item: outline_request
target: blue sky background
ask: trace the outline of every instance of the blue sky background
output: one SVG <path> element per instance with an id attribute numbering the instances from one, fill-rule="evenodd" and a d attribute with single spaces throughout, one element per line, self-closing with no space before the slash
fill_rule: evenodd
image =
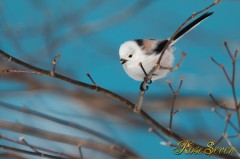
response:
<path id="1" fill-rule="evenodd" d="M 51 69 L 51 62 L 53 57 L 58 54 L 62 55 L 57 64 L 57 72 L 85 82 L 90 83 L 89 79 L 85 76 L 86 72 L 90 72 L 96 82 L 100 86 L 125 96 L 134 102 L 138 94 L 140 82 L 134 81 L 126 75 L 119 62 L 118 49 L 122 42 L 132 39 L 148 38 L 163 39 L 168 38 L 185 19 L 195 12 L 205 7 L 214 1 L 210 0 L 203 1 L 181 0 L 174 0 L 146 1 L 134 0 L 130 1 L 124 0 L 114 1 L 100 0 L 102 1 L 73 0 L 69 1 L 65 0 L 40 0 L 35 2 L 28 0 L 1 0 L 0 5 L 1 9 L 0 24 L 0 48 L 12 55 L 42 68 Z M 176 45 L 175 57 L 177 62 L 180 57 L 182 50 L 186 52 L 187 56 L 181 68 L 171 73 L 164 79 L 154 82 L 144 98 L 172 96 L 165 80 L 170 79 L 176 88 L 183 75 L 185 79 L 180 95 L 189 96 L 193 95 L 203 98 L 208 98 L 208 93 L 213 92 L 216 96 L 224 98 L 232 98 L 231 90 L 221 70 L 210 60 L 210 56 L 214 56 L 217 61 L 224 64 L 228 71 L 231 71 L 231 62 L 223 45 L 223 41 L 227 40 L 232 51 L 240 47 L 240 38 L 239 34 L 240 22 L 240 0 L 223 0 L 223 2 L 211 9 L 214 14 L 180 40 Z M 88 103 L 81 103 L 58 92 L 53 92 L 46 90 L 30 91 L 26 89 L 26 85 L 16 81 L 9 81 L 5 75 L 0 76 L 0 100 L 20 106 L 25 106 L 38 111 L 71 121 L 81 121 L 81 124 L 85 125 L 107 134 L 127 145 L 146 159 L 173 158 L 200 158 L 204 156 L 176 156 L 172 154 L 172 148 L 166 147 L 159 144 L 161 140 L 147 131 L 147 128 L 129 126 L 125 121 L 112 119 L 88 109 Z M 205 129 L 216 136 L 220 136 L 224 127 L 224 121 L 220 119 L 207 108 L 203 104 L 203 108 L 183 110 L 174 117 L 174 124 L 183 136 L 188 135 L 193 135 L 196 130 Z M 0 108 L 0 120 L 15 121 L 50 130 L 75 135 L 79 134 L 75 131 L 66 129 L 58 125 L 25 115 Z M 162 111 L 150 112 L 156 120 L 166 126 L 169 119 L 169 109 Z M 72 90 L 76 86 L 43 77 L 36 77 L 49 84 L 53 83 L 61 85 L 67 90 Z M 19 134 L 0 129 L 0 134 L 6 134 L 18 138 Z M 64 149 L 72 153 L 78 153 L 72 148 L 53 145 L 60 150 Z M 240 94 L 239 83 L 240 77 L 237 73 L 236 80 L 236 92 Z M 74 13 L 69 23 L 63 16 Z M 47 47 L 53 40 L 57 46 Z M 143 3 L 144 7 L 137 7 L 137 3 Z M 104 19 L 120 15 L 105 22 Z M 237 64 L 238 69 L 240 61 L 238 57 Z M 31 140 L 39 143 L 37 138 Z M 144 109 L 148 110 L 147 105 L 144 105 Z M 75 28 L 77 32 L 71 33 Z M 202 120 L 197 120 L 200 115 Z M 230 128 L 229 133 L 233 133 Z M 234 113 L 233 122 L 235 117 Z"/>

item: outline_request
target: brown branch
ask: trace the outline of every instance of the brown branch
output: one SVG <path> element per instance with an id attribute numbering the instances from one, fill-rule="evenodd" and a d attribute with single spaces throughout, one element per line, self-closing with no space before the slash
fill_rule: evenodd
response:
<path id="1" fill-rule="evenodd" d="M 213 62 L 218 66 L 221 68 L 225 75 L 229 83 L 231 84 L 231 80 L 224 66 L 225 65 L 220 64 L 212 57 L 210 57 Z"/>
<path id="2" fill-rule="evenodd" d="M 224 120 L 225 120 L 225 117 L 221 114 L 214 108 L 212 108 L 212 112 L 213 112 L 218 116 Z M 240 133 L 240 130 L 234 125 L 230 119 L 229 118 L 229 123 L 234 130 L 238 133 Z"/>
<path id="3" fill-rule="evenodd" d="M 224 41 L 224 45 L 227 51 L 227 52 L 230 57 L 230 59 L 233 59 L 233 56 L 229 48 L 227 41 Z"/>
<path id="4" fill-rule="evenodd" d="M 222 141 L 223 139 L 223 135 L 221 135 L 221 137 L 216 141 L 215 146 L 219 145 Z"/>
<path id="5" fill-rule="evenodd" d="M 231 115 L 232 114 L 228 113 L 227 114 L 225 118 L 226 122 L 223 132 L 221 136 L 217 141 L 215 144 L 215 146 L 216 146 L 221 143 L 221 141 L 225 138 L 223 137 L 227 134 L 227 130 L 229 123 Z"/>
<path id="6" fill-rule="evenodd" d="M 231 81 L 230 85 L 231 83 L 232 92 L 234 99 L 235 106 L 236 108 L 236 112 L 238 120 L 239 127 L 240 129 L 240 120 L 239 107 L 236 95 L 235 86 L 235 82 L 236 66 L 236 60 L 238 51 L 236 50 L 233 56 L 230 50 L 226 41 L 224 43 L 228 53 L 231 59 L 232 63 L 232 77 Z"/>
<path id="7" fill-rule="evenodd" d="M 181 57 L 179 61 L 175 66 L 171 67 L 170 66 L 168 67 L 160 66 L 160 69 L 166 69 L 172 72 L 173 71 L 179 69 L 181 67 L 184 60 L 187 54 L 184 52 L 182 52 Z"/>
<path id="8" fill-rule="evenodd" d="M 75 137 L 58 133 L 48 131 L 32 127 L 20 123 L 16 123 L 5 121 L 0 121 L 0 125 L 1 129 L 4 129 L 16 132 L 23 133 L 27 135 L 35 136 L 36 137 L 45 139 L 58 142 L 67 144 L 75 146 L 80 144 L 81 142 L 82 147 L 86 147 L 86 148 L 102 152 L 111 156 L 116 157 L 120 157 L 128 155 L 131 157 L 136 159 L 140 157 L 134 156 L 130 156 L 131 155 L 122 152 L 111 149 L 111 145 L 89 141 L 78 137 Z"/>
<path id="9" fill-rule="evenodd" d="M 228 138 L 240 138 L 240 132 L 239 134 L 231 136 L 228 136 Z"/>
<path id="10" fill-rule="evenodd" d="M 93 84 L 93 85 L 97 87 L 97 84 L 96 83 L 91 76 L 90 73 L 85 74 L 87 75 Z"/>
<path id="11" fill-rule="evenodd" d="M 0 73 L 23 73 L 30 74 L 43 75 L 43 74 L 38 72 L 32 71 L 19 70 L 15 70 L 5 69 L 0 71 L 2 72 Z"/>
<path id="12" fill-rule="evenodd" d="M 0 54 L 4 57 L 8 59 L 12 59 L 10 60 L 15 63 L 31 70 L 33 70 L 47 76 L 61 80 L 72 84 L 78 86 L 86 88 L 90 90 L 95 90 L 98 92 L 110 97 L 115 100 L 127 106 L 132 110 L 133 110 L 135 105 L 128 100 L 110 91 L 100 87 L 95 87 L 97 86 L 87 84 L 70 78 L 57 73 L 56 72 L 54 76 L 51 76 L 51 72 L 37 67 L 24 62 L 17 59 L 11 56 L 4 52 L 5 51 L 0 50 Z M 185 138 L 173 132 L 170 132 L 169 130 L 165 128 L 159 123 L 155 120 L 148 114 L 143 110 L 141 109 L 139 113 L 140 116 L 150 125 L 163 133 L 167 136 L 175 140 L 179 141 L 183 141 Z M 231 159 L 236 157 L 234 156 L 222 154 L 214 154 L 215 156 L 219 156 Z M 191 146 L 196 147 L 197 147 L 206 148 L 202 146 L 195 143 Z"/>
<path id="13" fill-rule="evenodd" d="M 160 133 L 153 128 L 152 127 L 148 129 L 149 132 L 153 132 L 155 134 L 160 138 L 165 141 L 168 142 L 167 138 L 165 137 Z"/>
<path id="14" fill-rule="evenodd" d="M 27 142 L 24 137 L 20 137 L 19 140 L 23 142 L 24 144 L 30 148 L 35 152 L 41 154 L 42 154 L 43 157 L 44 155 L 42 153 L 37 150 L 36 149 L 36 148 Z"/>
<path id="15" fill-rule="evenodd" d="M 143 66 L 141 62 L 140 61 L 139 65 L 144 73 L 145 75 L 146 77 L 147 75 L 147 73 Z"/>
<path id="16" fill-rule="evenodd" d="M 42 153 L 38 151 L 37 150 L 37 149 L 43 151 L 56 154 L 65 156 L 65 157 L 73 159 L 77 159 L 77 157 L 66 154 L 62 152 L 55 151 L 50 149 L 45 148 L 33 145 L 31 145 L 22 138 L 21 137 L 20 141 L 15 140 L 5 136 L 1 135 L 0 134 L 0 139 L 8 141 L 14 143 L 25 146 L 30 147 L 34 152 L 39 153 L 40 156 L 44 156 L 44 153 Z M 24 142 L 19 142 L 22 141 Z"/>
<path id="17" fill-rule="evenodd" d="M 223 136 L 225 137 L 224 138 L 230 147 L 234 147 L 228 137 L 227 134 Z M 240 157 L 240 153 L 235 147 L 235 152 L 237 155 L 239 159 Z"/>
<path id="18" fill-rule="evenodd" d="M 180 110 L 178 109 L 175 111 L 174 112 L 175 102 L 177 97 L 182 85 L 184 78 L 182 77 L 177 89 L 178 90 L 174 90 L 172 86 L 171 81 L 167 80 L 167 82 L 170 88 L 173 95 L 172 103 L 171 105 L 170 118 L 169 125 L 168 129 L 172 132 L 172 126 L 173 116 Z"/>
<path id="19" fill-rule="evenodd" d="M 153 132 L 155 134 L 163 140 L 164 141 L 159 143 L 162 145 L 166 145 L 172 147 L 176 147 L 176 145 L 174 144 L 165 137 L 163 135 L 153 128 L 149 128 L 148 130 L 149 132 Z"/>
<path id="20" fill-rule="evenodd" d="M 80 143 L 78 146 L 79 153 L 80 155 L 80 159 L 84 159 L 83 158 L 82 148 L 80 147 L 82 147 Z"/>
<path id="21" fill-rule="evenodd" d="M 57 59 L 61 58 L 61 55 L 56 55 L 58 56 L 55 56 L 52 62 L 52 71 L 51 72 L 52 76 L 53 76 L 56 70 Z"/>
<path id="22" fill-rule="evenodd" d="M 135 103 L 135 107 L 141 109 L 143 101 L 144 95 L 146 93 L 144 93 L 149 83 L 148 81 L 151 81 L 153 75 L 156 70 L 160 69 L 161 65 L 161 61 L 166 51 L 169 46 L 173 41 L 173 40 L 178 33 L 190 20 L 194 18 L 199 14 L 209 9 L 217 4 L 218 4 L 222 1 L 220 0 L 214 0 L 216 1 L 207 7 L 199 11 L 194 13 L 181 24 L 171 37 L 172 38 L 168 38 L 167 44 L 164 46 L 163 50 L 162 50 L 157 62 L 156 63 L 150 71 L 146 77 L 141 85 L 141 88 L 144 88 L 139 91 L 138 100 L 136 104 Z"/>
<path id="23" fill-rule="evenodd" d="M 221 104 L 216 100 L 212 94 L 213 93 L 209 93 L 209 95 L 212 100 L 217 107 L 218 105 L 218 107 L 223 109 L 232 111 L 236 111 L 236 109 L 230 108 L 225 106 L 227 105 L 223 104 L 225 103 Z"/>
<path id="24" fill-rule="evenodd" d="M 65 158 L 56 156 L 45 154 L 41 154 L 34 152 L 21 149 L 7 146 L 3 145 L 0 145 L 0 149 L 3 149 L 12 151 L 21 153 L 29 155 L 37 156 L 41 157 L 45 157 L 53 159 L 67 159 Z"/>
<path id="25" fill-rule="evenodd" d="M 235 51 L 234 56 L 235 60 L 236 60 L 239 50 L 239 49 L 238 47 Z"/>
<path id="26" fill-rule="evenodd" d="M 26 108 L 27 107 L 21 108 L 21 107 L 6 103 L 0 101 L 0 107 L 23 113 L 35 116 L 36 117 L 42 118 L 59 124 L 79 130 L 87 133 L 112 144 L 116 145 L 120 151 L 123 149 L 125 149 L 126 153 L 132 155 L 136 155 L 135 153 L 130 150 L 130 149 L 123 145 L 122 145 L 113 139 L 99 132 L 93 130 L 89 128 L 73 122 L 69 121 L 68 121 L 51 116 L 37 111 Z"/>
<path id="27" fill-rule="evenodd" d="M 1 154 L 0 152 L 0 156 L 3 158 L 7 158 L 10 159 L 8 158 L 13 159 L 27 159 L 27 158 L 13 152 L 2 152 Z"/>
<path id="28" fill-rule="evenodd" d="M 219 64 L 212 56 L 211 59 L 215 64 L 221 68 L 225 75 L 228 81 L 231 86 L 233 97 L 234 98 L 235 110 L 237 116 L 237 120 L 239 128 L 240 128 L 240 105 L 238 104 L 236 92 L 235 87 L 236 65 L 236 60 L 238 53 L 238 49 L 236 49 L 235 53 L 233 54 L 235 55 L 233 55 L 228 46 L 227 42 L 225 40 L 224 45 L 231 60 L 232 64 L 232 75 L 231 80 L 225 68 L 222 64 Z"/>

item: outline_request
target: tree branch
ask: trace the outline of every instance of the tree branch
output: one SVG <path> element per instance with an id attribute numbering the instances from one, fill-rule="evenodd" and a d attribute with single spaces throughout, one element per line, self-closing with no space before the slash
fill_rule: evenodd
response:
<path id="1" fill-rule="evenodd" d="M 0 121 L 0 125 L 1 129 L 4 129 L 21 133 L 25 133 L 24 134 L 33 136 L 41 138 L 48 140 L 59 142 L 75 146 L 79 145 L 81 142 L 82 147 L 84 147 L 98 151 L 109 155 L 115 157 L 119 157 L 126 156 L 131 157 L 136 159 L 140 157 L 134 156 L 130 156 L 130 155 L 125 153 L 125 152 L 118 151 L 114 149 L 111 148 L 111 145 L 89 141 L 78 137 L 75 137 L 58 133 L 48 131 L 28 126 L 20 123 L 16 123 L 5 121 Z"/>
<path id="2" fill-rule="evenodd" d="M 70 83 L 74 85 L 86 88 L 90 90 L 93 90 L 103 94 L 110 97 L 115 100 L 127 106 L 132 110 L 133 110 L 135 105 L 128 100 L 112 92 L 101 87 L 97 87 L 93 85 L 87 84 L 83 82 L 78 81 L 60 74 L 56 73 L 52 76 L 50 71 L 45 70 L 29 64 L 15 58 L 9 55 L 5 52 L 1 50 L 0 51 L 0 55 L 1 55 L 6 58 L 10 60 L 8 61 L 14 62 L 14 63 L 29 69 L 40 73 L 46 76 L 48 76 L 54 78 L 59 79 L 66 82 Z M 155 120 L 148 114 L 143 110 L 141 109 L 139 113 L 138 114 L 152 127 L 163 133 L 167 136 L 177 141 L 182 141 L 186 139 L 175 133 L 170 131 L 163 126 Z M 215 154 L 213 155 L 227 158 L 231 159 L 236 157 L 234 156 L 224 154 Z M 206 148 L 202 146 L 195 143 L 191 146 L 195 147 L 199 147 Z"/>
<path id="3" fill-rule="evenodd" d="M 148 81 L 151 81 L 153 75 L 155 71 L 160 69 L 161 67 L 161 61 L 166 51 L 169 46 L 173 41 L 173 40 L 178 33 L 190 20 L 194 18 L 199 14 L 209 9 L 217 4 L 218 4 L 222 1 L 220 0 L 214 0 L 216 1 L 207 7 L 199 11 L 194 13 L 181 24 L 171 37 L 172 38 L 168 38 L 167 44 L 166 44 L 161 52 L 160 56 L 159 56 L 158 60 L 154 66 L 150 71 L 146 77 L 145 76 L 144 80 L 141 85 L 142 88 L 144 88 L 139 91 L 138 101 L 136 103 L 135 107 L 139 109 L 141 109 L 145 92 L 146 88 L 147 88 L 149 83 Z"/>

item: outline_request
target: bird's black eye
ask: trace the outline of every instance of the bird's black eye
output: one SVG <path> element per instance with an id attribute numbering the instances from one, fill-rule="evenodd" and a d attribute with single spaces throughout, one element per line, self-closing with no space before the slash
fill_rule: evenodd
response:
<path id="1" fill-rule="evenodd" d="M 127 57 L 132 58 L 132 54 Z"/>

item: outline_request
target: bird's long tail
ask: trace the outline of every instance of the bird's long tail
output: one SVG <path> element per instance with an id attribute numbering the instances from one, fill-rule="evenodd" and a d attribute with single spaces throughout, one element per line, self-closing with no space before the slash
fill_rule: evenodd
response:
<path id="1" fill-rule="evenodd" d="M 204 20 L 209 17 L 209 16 L 213 14 L 213 12 L 208 12 L 204 14 L 189 24 L 177 33 L 174 39 L 173 43 L 177 42 L 180 38 L 190 31 L 198 25 Z"/>

